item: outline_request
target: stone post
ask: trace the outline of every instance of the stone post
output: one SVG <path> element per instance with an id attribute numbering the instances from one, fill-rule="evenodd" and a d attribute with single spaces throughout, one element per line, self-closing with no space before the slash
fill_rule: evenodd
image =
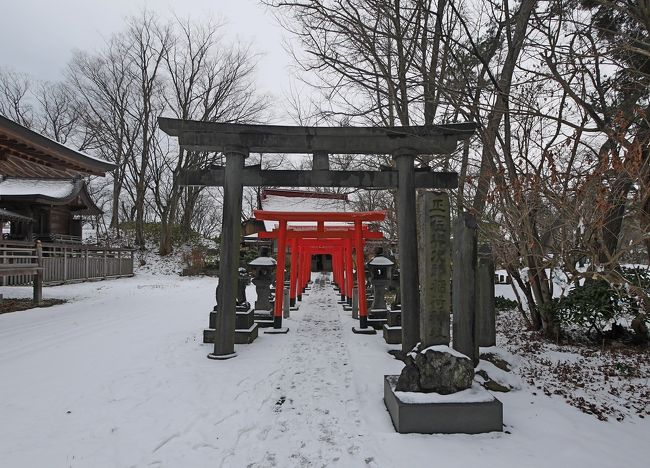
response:
<path id="1" fill-rule="evenodd" d="M 478 255 L 477 278 L 477 303 L 476 307 L 479 333 L 479 346 L 483 347 L 496 346 L 496 330 L 495 301 L 494 276 L 495 266 L 491 248 L 488 244 L 482 244 L 479 249 Z"/>
<path id="2" fill-rule="evenodd" d="M 290 293 L 289 289 L 284 289 L 283 313 L 283 318 L 289 318 L 290 316 L 290 308 L 289 293 Z"/>
<path id="3" fill-rule="evenodd" d="M 37 240 L 35 250 L 37 259 L 37 263 L 39 268 L 36 272 L 33 277 L 33 303 L 36 305 L 40 305 L 43 301 L 43 296 L 42 292 L 44 272 L 43 267 L 43 262 L 42 245 L 40 240 Z"/>
<path id="4" fill-rule="evenodd" d="M 462 213 L 456 221 L 454 229 L 452 302 L 453 308 L 453 348 L 471 358 L 476 366 L 478 362 L 478 327 L 476 321 L 476 288 L 477 244 L 477 224 L 474 216 L 468 213 Z"/>
<path id="5" fill-rule="evenodd" d="M 427 191 L 420 195 L 421 210 L 419 239 L 421 256 L 420 261 L 421 296 L 420 327 L 420 339 L 423 349 L 435 345 L 450 345 L 451 283 L 451 248 L 449 208 L 449 198 L 446 192 L 431 192 Z"/>
<path id="6" fill-rule="evenodd" d="M 224 153 L 226 161 L 221 236 L 219 283 L 223 286 L 219 288 L 217 301 L 220 309 L 216 317 L 215 330 L 214 351 L 207 356 L 212 359 L 226 359 L 236 356 L 234 349 L 235 337 L 235 318 L 236 294 L 232 294 L 237 290 L 241 231 L 242 183 L 242 178 L 245 160 L 249 153 L 247 148 L 237 147 L 230 147 Z"/>
<path id="7" fill-rule="evenodd" d="M 409 353 L 418 342 L 420 337 L 418 259 L 417 232 L 416 224 L 415 179 L 414 161 L 416 154 L 414 150 L 404 149 L 394 152 L 393 157 L 396 162 L 398 173 L 397 208 L 398 222 L 398 244 L 400 272 L 400 283 L 402 310 L 402 350 Z"/>
<path id="8" fill-rule="evenodd" d="M 352 291 L 352 318 L 356 320 L 358 319 L 359 299 L 359 290 L 357 286 L 355 286 Z"/>

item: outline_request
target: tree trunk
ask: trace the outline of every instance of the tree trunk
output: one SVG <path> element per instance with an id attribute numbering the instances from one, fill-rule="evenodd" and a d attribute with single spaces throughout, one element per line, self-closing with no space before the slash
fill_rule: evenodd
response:
<path id="1" fill-rule="evenodd" d="M 161 235 L 160 239 L 159 252 L 161 256 L 169 255 L 173 250 L 173 230 L 175 223 L 179 195 L 175 192 L 171 197 L 169 205 L 163 211 L 161 218 Z"/>
<path id="2" fill-rule="evenodd" d="M 488 190 L 493 176 L 492 169 L 496 156 L 496 142 L 501 122 L 508 109 L 508 102 L 514 70 L 526 36 L 527 28 L 531 14 L 537 3 L 537 0 L 522 0 L 516 19 L 514 35 L 508 46 L 508 52 L 497 83 L 497 97 L 493 108 L 490 113 L 486 130 L 482 136 L 483 147 L 476 193 L 473 203 L 473 210 L 477 217 L 482 213 L 485 207 Z"/>

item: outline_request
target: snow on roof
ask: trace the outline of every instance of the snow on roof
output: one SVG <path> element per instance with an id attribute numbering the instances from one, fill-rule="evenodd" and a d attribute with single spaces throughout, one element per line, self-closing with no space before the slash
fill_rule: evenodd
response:
<path id="1" fill-rule="evenodd" d="M 0 221 L 9 220 L 7 221 L 28 222 L 33 222 L 33 219 L 23 215 L 4 209 L 0 207 Z"/>
<path id="2" fill-rule="evenodd" d="M 287 190 L 264 190 L 261 202 L 262 210 L 269 211 L 296 212 L 347 212 L 349 207 L 346 195 L 342 195 L 309 191 Z M 294 227 L 303 226 L 316 226 L 317 222 L 298 222 L 292 221 L 287 224 Z M 264 223 L 266 231 L 271 231 L 278 226 L 278 222 L 265 220 Z M 325 226 L 339 226 L 351 224 L 344 222 L 326 222 Z"/>
<path id="3" fill-rule="evenodd" d="M 260 256 L 250 262 L 249 263 L 250 266 L 272 266 L 276 265 L 276 260 L 273 258 Z"/>
<path id="4" fill-rule="evenodd" d="M 371 265 L 376 266 L 391 266 L 395 264 L 391 260 L 386 257 L 379 255 L 380 256 L 376 256 L 367 264 Z"/>
<path id="5" fill-rule="evenodd" d="M 65 198 L 71 196 L 75 188 L 75 182 L 71 179 L 52 179 L 50 180 L 38 179 L 8 178 L 0 182 L 0 196 L 44 196 L 52 198 Z"/>

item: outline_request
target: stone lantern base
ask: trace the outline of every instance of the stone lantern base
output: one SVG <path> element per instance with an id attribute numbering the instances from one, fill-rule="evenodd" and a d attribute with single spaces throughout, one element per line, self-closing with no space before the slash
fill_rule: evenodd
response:
<path id="1" fill-rule="evenodd" d="M 401 309 L 395 310 L 390 309 L 387 313 L 387 323 L 383 325 L 383 337 L 387 344 L 401 344 L 402 340 L 401 313 Z"/>
<path id="2" fill-rule="evenodd" d="M 370 309 L 368 313 L 368 325 L 369 325 L 377 330 L 381 330 L 383 326 L 387 323 L 388 309 Z"/>

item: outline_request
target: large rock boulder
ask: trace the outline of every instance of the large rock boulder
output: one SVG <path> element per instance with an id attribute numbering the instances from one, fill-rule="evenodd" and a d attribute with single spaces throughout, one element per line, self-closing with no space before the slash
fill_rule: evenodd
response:
<path id="1" fill-rule="evenodd" d="M 396 387 L 396 391 L 450 394 L 470 388 L 474 377 L 474 367 L 472 361 L 466 356 L 446 346 L 434 346 L 421 350 L 416 348 L 403 359 L 405 366 L 400 375 Z"/>

